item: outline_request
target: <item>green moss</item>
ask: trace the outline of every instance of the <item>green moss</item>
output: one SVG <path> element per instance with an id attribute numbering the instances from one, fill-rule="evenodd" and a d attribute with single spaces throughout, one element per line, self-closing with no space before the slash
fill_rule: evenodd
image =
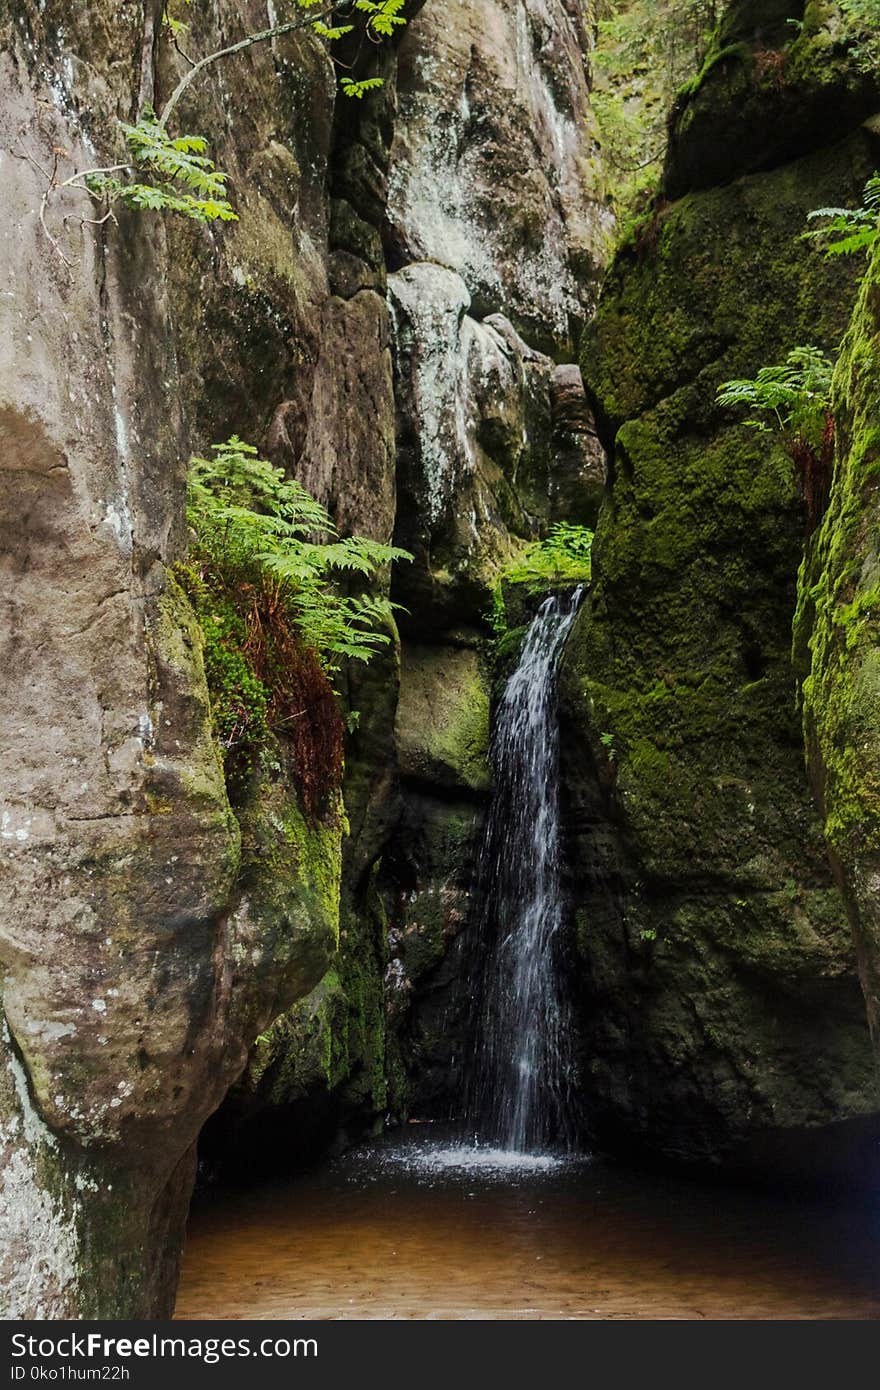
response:
<path id="1" fill-rule="evenodd" d="M 700 72 L 678 89 L 677 98 L 679 104 L 697 96 L 704 84 L 710 81 L 718 66 L 730 63 L 741 63 L 750 73 L 754 64 L 754 52 L 745 42 L 730 43 L 720 48 L 716 42 L 706 57 Z"/>
<path id="2" fill-rule="evenodd" d="M 322 966 L 316 978 L 321 975 L 338 944 L 340 897 L 341 849 L 344 821 L 340 806 L 329 808 L 325 821 L 315 824 L 306 820 L 295 792 L 283 776 L 278 782 L 263 782 L 255 786 L 237 814 L 242 831 L 242 861 L 241 882 L 252 915 L 257 915 L 276 932 L 284 932 L 291 955 L 303 948 L 305 969 L 313 969 L 315 961 Z"/>
<path id="3" fill-rule="evenodd" d="M 311 992 L 290 1009 L 256 1040 L 250 1056 L 244 1081 L 249 1090 L 258 1092 L 263 1103 L 272 1106 L 287 1106 L 308 1097 L 315 1088 L 330 1093 L 344 1080 L 347 1058 L 344 1046 L 346 1007 L 345 993 L 337 971 L 332 968 Z"/>
<path id="4" fill-rule="evenodd" d="M 171 572 L 166 572 L 164 589 L 154 603 L 148 624 L 147 637 L 154 667 L 152 700 L 159 699 L 179 701 L 181 726 L 187 729 L 187 755 L 182 759 L 176 746 L 173 767 L 181 786 L 174 788 L 169 782 L 170 770 L 161 759 L 147 793 L 148 806 L 153 814 L 166 814 L 178 804 L 177 795 L 182 789 L 190 805 L 210 817 L 229 823 L 231 816 L 216 739 L 212 735 L 210 704 L 203 662 L 203 639 L 200 625 L 185 592 Z M 165 727 L 159 722 L 168 715 L 157 707 L 153 712 L 154 726 Z M 152 755 L 148 754 L 145 760 L 149 766 Z"/>
<path id="5" fill-rule="evenodd" d="M 880 849 L 880 566 L 872 533 L 877 511 L 878 403 L 880 396 L 880 254 L 875 253 L 835 375 L 835 411 L 838 424 L 839 450 L 831 502 L 820 530 L 813 539 L 801 577 L 801 597 L 795 625 L 795 644 L 802 670 L 810 670 L 803 687 L 803 705 L 808 747 L 815 768 L 826 816 L 825 829 L 830 844 L 852 874 L 865 855 Z"/>
<path id="6" fill-rule="evenodd" d="M 872 474 L 879 444 L 880 357 L 880 254 L 875 253 L 838 366 L 834 386 L 838 432 L 838 457 L 830 506 L 812 543 L 801 576 L 801 600 L 795 625 L 795 651 L 800 669 L 810 672 L 804 683 L 804 715 L 808 747 L 826 814 L 826 834 L 837 853 L 851 866 L 880 846 L 880 664 L 880 565 L 873 539 L 877 486 Z"/>
<path id="7" fill-rule="evenodd" d="M 376 889 L 374 872 L 360 900 L 352 903 L 344 914 L 340 935 L 340 975 L 347 1006 L 345 1029 L 339 1043 L 344 1056 L 344 1102 L 348 1111 L 368 1120 L 383 1114 L 387 1098 L 385 1012 L 383 983 L 387 956 L 387 924 L 383 905 Z"/>
<path id="8" fill-rule="evenodd" d="M 479 652 L 467 648 L 425 647 L 407 646 L 403 656 L 396 730 L 400 766 L 406 776 L 447 787 L 465 787 L 475 792 L 487 790 L 491 780 L 487 759 L 489 740 L 489 679 Z"/>
<path id="9" fill-rule="evenodd" d="M 589 584 L 591 576 L 591 555 L 593 532 L 586 527 L 562 523 L 554 525 L 544 538 L 523 544 L 500 568 L 493 593 L 490 620 L 497 644 L 511 628 L 516 629 L 528 623 L 542 600 L 551 592 Z"/>
<path id="10" fill-rule="evenodd" d="M 667 195 L 677 198 L 689 190 L 724 182 L 757 169 L 777 166 L 827 144 L 835 135 L 842 137 L 875 111 L 880 91 L 876 66 L 856 60 L 853 31 L 844 24 L 839 6 L 810 5 L 800 23 L 801 6 L 781 0 L 771 6 L 736 0 L 726 9 L 702 72 L 680 92 L 674 115 L 664 186 Z"/>
<path id="11" fill-rule="evenodd" d="M 582 349 L 582 368 L 605 441 L 613 450 L 610 489 L 597 526 L 590 596 L 571 633 L 562 667 L 563 767 L 571 816 L 584 1027 L 590 1110 L 619 1140 L 621 1128 L 666 1152 L 718 1152 L 754 1128 L 828 1122 L 872 1108 L 869 1056 L 844 904 L 834 885 L 806 781 L 790 657 L 790 628 L 806 524 L 790 463 L 778 447 L 714 404 L 720 381 L 750 375 L 804 341 L 835 351 L 850 315 L 859 267 L 813 256 L 798 239 L 811 207 L 856 201 L 875 157 L 867 135 L 858 132 L 836 147 L 765 172 L 690 191 L 657 212 L 651 237 L 618 253 Z M 834 629 L 840 643 L 874 617 L 872 604 L 880 573 L 864 577 L 866 601 L 848 609 Z M 815 1016 L 822 1013 L 822 1067 L 816 1071 Z M 865 673 L 862 701 L 869 700 L 874 674 Z"/>
<path id="12" fill-rule="evenodd" d="M 216 742 L 222 752 L 228 789 L 234 802 L 241 799 L 256 766 L 258 754 L 271 740 L 268 718 L 270 691 L 257 675 L 247 651 L 247 627 L 234 599 L 218 589 L 209 587 L 194 567 L 182 562 L 175 565 L 175 575 L 191 602 L 200 624 L 205 672 L 210 697 L 211 717 Z"/>

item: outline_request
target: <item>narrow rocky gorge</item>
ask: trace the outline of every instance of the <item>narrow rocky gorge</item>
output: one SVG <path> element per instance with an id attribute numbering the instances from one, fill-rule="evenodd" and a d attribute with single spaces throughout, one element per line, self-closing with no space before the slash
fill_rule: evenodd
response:
<path id="1" fill-rule="evenodd" d="M 788 1170 L 807 1149 L 824 1173 L 876 1137 L 877 1091 L 865 1005 L 877 1031 L 872 464 L 876 455 L 876 263 L 856 303 L 857 266 L 812 255 L 796 240 L 811 207 L 855 201 L 880 158 L 877 81 L 853 70 L 834 6 L 775 3 L 757 35 L 753 4 L 732 4 L 706 68 L 676 107 L 661 195 L 617 250 L 590 97 L 591 23 L 580 0 L 486 0 L 412 4 L 399 38 L 368 56 L 382 88 L 346 101 L 325 45 L 309 31 L 277 38 L 207 68 L 179 106 L 180 127 L 207 135 L 240 219 L 221 226 L 124 211 L 97 227 L 88 195 L 47 185 L 114 156 L 117 123 L 166 100 L 185 68 L 157 0 L 95 0 L 87 7 L 9 0 L 0 4 L 0 155 L 7 193 L 0 250 L 0 454 L 3 598 L 0 716 L 2 1039 L 0 1043 L 0 1304 L 6 1317 L 156 1317 L 170 1314 L 199 1144 L 206 1175 L 288 1171 L 394 1121 L 458 1114 L 467 1041 L 474 863 L 492 782 L 488 756 L 492 712 L 539 598 L 508 578 L 525 545 L 559 522 L 597 528 L 592 589 L 574 624 L 562 671 L 563 847 L 583 1110 L 592 1142 L 614 1153 Z M 343 783 L 309 815 L 298 792 L 295 746 L 282 735 L 242 786 L 226 785 L 207 689 L 212 643 L 180 584 L 187 460 L 236 433 L 324 504 L 340 531 L 402 546 L 414 557 L 379 580 L 399 607 L 391 643 L 366 667 L 352 661 L 337 682 L 348 725 Z M 838 460 L 829 514 L 805 547 L 802 509 L 784 456 L 714 406 L 715 387 L 806 341 L 836 347 L 857 312 L 838 374 Z M 272 4 L 191 0 L 184 44 L 206 54 L 276 21 Z"/>

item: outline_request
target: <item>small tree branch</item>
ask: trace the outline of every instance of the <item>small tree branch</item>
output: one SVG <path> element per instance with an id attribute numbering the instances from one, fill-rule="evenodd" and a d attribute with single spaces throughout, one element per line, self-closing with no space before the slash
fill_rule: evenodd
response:
<path id="1" fill-rule="evenodd" d="M 80 226 L 88 225 L 102 227 L 106 222 L 111 221 L 118 226 L 118 222 L 112 207 L 102 218 L 93 219 L 84 217 L 80 219 Z"/>
<path id="2" fill-rule="evenodd" d="M 67 268 L 71 269 L 71 263 L 62 250 L 58 242 L 49 230 L 46 220 L 46 212 L 53 185 L 50 184 L 44 191 L 41 200 L 39 212 L 39 220 L 45 234 L 51 246 Z"/>
<path id="3" fill-rule="evenodd" d="M 204 68 L 223 58 L 231 56 L 257 44 L 311 27 L 316 23 L 333 16 L 333 6 L 329 6 L 316 14 L 310 13 L 297 20 L 277 25 L 265 30 L 249 35 L 234 44 L 210 54 L 195 62 L 180 80 L 163 108 L 158 121 L 158 129 L 164 130 L 172 113 L 192 82 Z"/>
<path id="4" fill-rule="evenodd" d="M 89 191 L 84 185 L 76 181 L 92 177 L 102 176 L 126 170 L 132 168 L 131 161 L 108 166 L 91 168 L 77 172 L 64 181 L 56 183 L 53 177 L 50 190 L 60 190 L 72 186 L 82 188 Z"/>

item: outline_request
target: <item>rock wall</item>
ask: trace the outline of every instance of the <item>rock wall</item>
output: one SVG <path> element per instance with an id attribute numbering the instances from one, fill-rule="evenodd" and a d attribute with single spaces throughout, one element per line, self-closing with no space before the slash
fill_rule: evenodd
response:
<path id="1" fill-rule="evenodd" d="M 810 208 L 855 203 L 879 156 L 874 126 L 862 124 L 879 103 L 876 87 L 852 74 L 823 7 L 810 7 L 796 39 L 784 5 L 757 37 L 750 7 L 732 6 L 703 74 L 679 100 L 662 194 L 616 257 L 582 351 L 582 368 L 610 455 L 611 483 L 595 539 L 593 591 L 567 649 L 564 680 L 571 870 L 581 976 L 586 1104 L 600 1143 L 679 1158 L 742 1161 L 777 1144 L 819 1157 L 820 1130 L 876 1111 L 877 1100 L 846 914 L 825 858 L 820 825 L 804 776 L 790 655 L 790 629 L 806 521 L 785 452 L 713 404 L 718 383 L 778 361 L 797 343 L 836 348 L 852 307 L 856 266 L 824 261 L 798 240 Z M 815 101 L 817 83 L 836 114 L 832 124 L 784 127 L 791 110 Z"/>
<path id="2" fill-rule="evenodd" d="M 408 1036 L 429 1029 L 413 1006 L 415 983 L 435 973 L 464 915 L 475 829 L 487 783 L 488 681 L 480 651 L 498 562 L 569 505 L 594 507 L 603 465 L 577 378 L 545 353 L 565 360 L 594 300 L 604 228 L 589 124 L 580 6 L 556 0 L 509 0 L 413 14 L 401 48 L 374 57 L 386 87 L 368 102 L 337 103 L 334 72 L 317 40 L 287 36 L 208 69 L 179 106 L 180 126 L 208 134 L 217 164 L 227 170 L 239 220 L 219 229 L 129 213 L 96 228 L 86 195 L 62 191 L 37 215 L 54 160 L 62 176 L 115 157 L 117 126 L 151 100 L 158 108 L 184 70 L 153 0 L 71 7 L 28 0 L 1 7 L 3 80 L 0 137 L 7 189 L 0 403 L 3 440 L 4 654 L 17 679 L 3 690 L 3 1077 L 3 1311 L 10 1316 L 150 1315 L 169 1311 L 198 1132 L 246 1063 L 245 1076 L 214 1126 L 215 1153 L 250 1152 L 249 1119 L 276 1128 L 281 1162 L 376 1122 L 412 1089 L 399 1047 L 387 1045 L 385 977 L 392 983 L 390 1015 Z M 348 747 L 344 800 L 309 825 L 297 803 L 292 755 L 283 742 L 231 806 L 211 730 L 200 630 L 170 571 L 184 551 L 183 484 L 187 457 L 234 432 L 260 446 L 330 508 L 340 528 L 408 544 L 417 558 L 401 585 L 404 642 L 368 669 L 345 673 L 344 700 L 360 714 Z M 193 0 L 182 44 L 204 54 L 266 23 L 264 4 Z"/>
<path id="3" fill-rule="evenodd" d="M 176 81 L 176 55 L 159 39 L 158 6 L 128 3 L 82 7 L 26 3 L 2 7 L 0 130 L 5 186 L 0 414 L 3 442 L 3 656 L 11 678 L 3 686 L 2 1139 L 4 1164 L 0 1285 L 4 1316 L 149 1316 L 170 1309 L 198 1132 L 244 1063 L 252 1040 L 271 1019 L 324 975 L 337 943 L 341 816 L 308 828 L 284 779 L 257 789 L 245 814 L 233 816 L 211 731 L 200 632 L 167 567 L 184 548 L 183 483 L 188 453 L 231 431 L 260 438 L 289 378 L 318 355 L 327 290 L 326 209 L 322 193 L 335 89 L 326 59 L 314 43 L 251 52 L 240 98 L 213 71 L 182 116 L 217 134 L 216 149 L 236 183 L 242 217 L 226 239 L 132 215 L 95 229 L 85 195 L 61 192 L 45 210 L 55 252 L 37 216 L 54 159 L 64 177 L 115 150 L 115 124 Z M 215 47 L 261 6 L 193 5 L 192 42 Z"/>
<path id="4" fill-rule="evenodd" d="M 587 39 L 582 6 L 557 0 L 486 0 L 479 4 L 427 5 L 409 27 L 399 50 L 398 95 L 384 236 L 389 269 L 397 407 L 398 506 L 395 536 L 416 558 L 396 574 L 394 596 L 402 605 L 403 663 L 395 731 L 400 779 L 399 820 L 380 875 L 389 924 L 390 1098 L 395 1111 L 444 1116 L 460 1104 L 462 1055 L 470 1010 L 469 953 L 462 938 L 489 780 L 486 761 L 492 676 L 486 641 L 499 574 L 521 546 L 560 517 L 586 523 L 595 513 L 605 467 L 576 368 L 564 365 L 593 309 L 609 231 L 588 98 Z"/>
<path id="5" fill-rule="evenodd" d="M 552 520 L 594 516 L 605 466 L 576 366 L 556 365 L 548 350 L 564 359 L 593 305 L 607 230 L 588 108 L 586 45 L 578 7 L 505 1 L 443 10 L 428 5 L 407 25 L 377 113 L 366 117 L 349 156 L 338 145 L 332 179 L 346 194 L 345 226 L 360 217 L 359 255 L 369 245 L 374 275 L 387 282 L 397 466 L 391 485 L 394 540 L 415 555 L 394 577 L 402 642 L 399 670 L 373 668 L 352 700 L 361 718 L 349 748 L 345 800 L 354 831 L 347 852 L 340 971 L 329 999 L 322 988 L 297 1011 L 328 1067 L 299 1074 L 282 1032 L 218 1118 L 219 1148 L 253 1168 L 251 1122 L 266 1133 L 266 1091 L 274 1091 L 275 1155 L 301 1155 L 306 1132 L 314 1144 L 339 1143 L 388 1114 L 445 1114 L 456 1104 L 469 992 L 461 943 L 485 798 L 491 674 L 486 658 L 488 620 L 501 567 Z M 306 469 L 305 479 L 314 489 L 321 476 Z M 552 282 L 553 312 L 544 304 Z"/>
<path id="6" fill-rule="evenodd" d="M 5 1316 L 152 1316 L 170 1311 L 200 1129 L 208 1160 L 254 1168 L 257 1149 L 283 1167 L 412 1109 L 441 1116 L 457 1094 L 467 996 L 463 931 L 488 779 L 490 609 L 504 565 L 556 519 L 592 524 L 605 488 L 605 457 L 572 353 L 595 307 L 609 229 L 588 105 L 587 36 L 578 0 L 494 0 L 413 7 L 400 43 L 370 57 L 386 85 L 364 102 L 339 102 L 328 55 L 314 37 L 285 37 L 208 69 L 180 106 L 180 126 L 209 134 L 218 165 L 228 170 L 239 221 L 217 228 L 129 213 L 95 227 L 85 194 L 58 191 L 38 216 L 48 179 L 114 157 L 118 122 L 164 100 L 184 70 L 154 0 L 67 6 L 53 0 L 0 3 L 0 148 L 4 177 L 0 367 L 4 686 L 0 693 L 3 1032 L 0 1041 L 0 1305 Z M 877 157 L 869 83 L 850 79 L 824 12 L 809 6 L 804 37 L 786 51 L 796 86 L 840 96 L 838 123 L 774 145 L 766 109 L 793 98 L 753 32 L 729 30 L 678 113 L 667 180 L 668 197 L 617 261 L 582 360 L 614 466 L 600 525 L 598 580 L 566 666 L 567 759 L 590 1101 L 600 1140 L 712 1157 L 764 1129 L 823 1125 L 872 1108 L 866 1036 L 838 894 L 826 870 L 799 763 L 786 645 L 802 526 L 785 463 L 711 410 L 714 384 L 804 339 L 831 343 L 844 324 L 851 283 L 844 268 L 817 270 L 792 243 L 807 207 L 854 193 Z M 341 677 L 351 722 L 343 790 L 310 822 L 297 799 L 295 755 L 282 738 L 231 801 L 212 734 L 202 632 L 171 571 L 185 550 L 185 460 L 234 432 L 257 445 L 329 507 L 340 528 L 405 545 L 415 556 L 392 580 L 400 626 L 384 656 Z M 184 43 L 203 54 L 263 26 L 270 8 L 254 0 L 192 0 Z M 749 153 L 736 182 L 718 188 L 705 153 L 730 134 L 721 116 L 743 82 L 761 98 L 732 149 Z"/>
<path id="7" fill-rule="evenodd" d="M 880 1055 L 880 930 L 878 926 L 878 745 L 877 622 L 878 578 L 876 545 L 877 471 L 880 444 L 880 254 L 876 251 L 867 270 L 836 372 L 834 394 L 837 446 L 831 501 L 824 522 L 812 540 L 801 573 L 799 610 L 795 630 L 795 651 L 802 676 L 804 726 L 811 781 L 824 818 L 824 832 L 855 935 L 861 976 L 875 1049 Z"/>

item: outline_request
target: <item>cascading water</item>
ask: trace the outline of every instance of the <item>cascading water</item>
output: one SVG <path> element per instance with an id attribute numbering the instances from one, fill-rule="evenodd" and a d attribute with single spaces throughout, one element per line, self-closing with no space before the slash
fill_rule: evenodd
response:
<path id="1" fill-rule="evenodd" d="M 580 587 L 571 594 L 546 598 L 527 632 L 519 664 L 508 681 L 499 708 L 491 747 L 494 787 L 478 869 L 478 929 L 481 942 L 489 943 L 483 975 L 476 1053 L 467 1106 L 468 1126 L 484 1139 L 514 1153 L 540 1152 L 550 1146 L 570 1148 L 574 1138 L 572 1118 L 573 1060 L 570 1020 L 559 961 L 563 915 L 559 839 L 559 741 L 557 699 L 557 665 L 583 595 Z"/>

